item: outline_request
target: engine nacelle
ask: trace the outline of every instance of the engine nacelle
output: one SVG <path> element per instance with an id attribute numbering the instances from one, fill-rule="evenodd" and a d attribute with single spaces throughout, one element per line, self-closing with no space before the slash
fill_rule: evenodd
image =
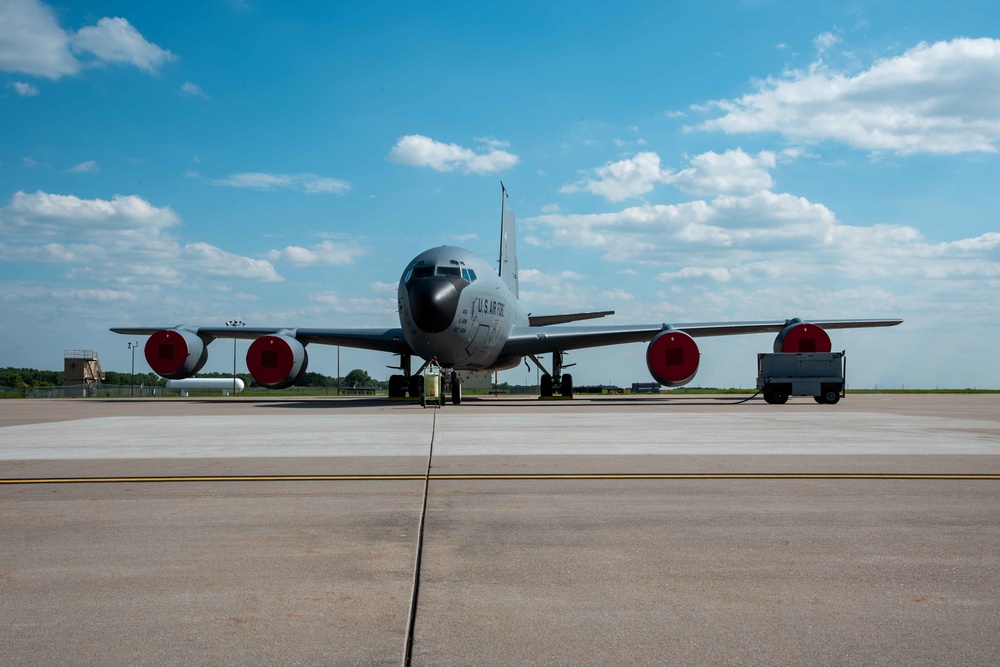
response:
<path id="1" fill-rule="evenodd" d="M 308 363 L 308 355 L 304 345 L 293 337 L 280 334 L 273 334 L 257 338 L 249 347 L 246 358 L 248 370 L 259 384 L 271 389 L 282 389 L 290 386 L 299 381 L 306 371 Z"/>
<path id="2" fill-rule="evenodd" d="M 178 328 L 158 331 L 150 336 L 145 345 L 144 352 L 147 362 L 154 372 L 168 379 L 180 379 L 189 378 L 203 368 L 208 359 L 207 342 L 197 334 Z"/>
<path id="3" fill-rule="evenodd" d="M 696 343 L 691 336 L 681 331 L 665 330 L 651 340 L 646 353 L 647 366 L 652 377 L 663 386 L 674 387 L 683 386 L 692 380 L 697 372 L 700 360 L 700 352 Z"/>
<path id="4" fill-rule="evenodd" d="M 824 329 L 816 325 L 796 319 L 790 322 L 775 338 L 773 349 L 774 353 L 826 353 L 831 351 L 832 347 L 831 339 Z"/>

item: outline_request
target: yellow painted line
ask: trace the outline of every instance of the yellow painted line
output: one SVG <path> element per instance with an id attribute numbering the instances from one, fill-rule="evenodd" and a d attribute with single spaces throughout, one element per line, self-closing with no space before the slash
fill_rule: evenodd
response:
<path id="1" fill-rule="evenodd" d="M 815 479 L 838 480 L 947 480 L 1000 481 L 1000 474 L 961 474 L 871 473 L 605 473 L 559 474 L 539 473 L 535 474 L 431 474 L 429 479 L 439 481 L 492 481 L 571 480 L 804 480 Z M 0 478 L 0 485 L 55 484 L 171 483 L 182 482 L 198 483 L 211 482 L 293 482 L 316 481 L 421 481 L 425 479 L 424 475 L 387 474 L 383 475 L 265 475 L 87 477 L 35 478 Z"/>

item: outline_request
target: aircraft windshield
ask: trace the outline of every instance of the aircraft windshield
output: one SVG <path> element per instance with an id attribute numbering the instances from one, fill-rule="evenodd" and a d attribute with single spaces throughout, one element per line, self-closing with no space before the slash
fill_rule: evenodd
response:
<path id="1" fill-rule="evenodd" d="M 477 277 L 474 271 L 463 266 L 415 266 L 407 271 L 403 282 L 407 284 L 414 280 L 435 275 L 442 276 L 450 276 L 459 277 L 471 283 L 476 281 Z"/>

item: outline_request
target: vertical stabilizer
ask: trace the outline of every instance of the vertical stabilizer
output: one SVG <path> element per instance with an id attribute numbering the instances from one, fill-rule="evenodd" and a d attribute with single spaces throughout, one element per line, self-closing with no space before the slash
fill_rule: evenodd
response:
<path id="1" fill-rule="evenodd" d="M 511 290 L 515 297 L 519 297 L 515 225 L 515 216 L 513 212 L 506 209 L 507 192 L 501 181 L 502 195 L 501 238 L 498 274 L 504 282 Z"/>

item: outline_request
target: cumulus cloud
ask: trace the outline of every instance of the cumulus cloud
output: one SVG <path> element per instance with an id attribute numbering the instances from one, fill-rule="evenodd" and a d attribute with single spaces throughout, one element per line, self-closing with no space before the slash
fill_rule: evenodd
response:
<path id="1" fill-rule="evenodd" d="M 777 281 L 791 284 L 870 280 L 899 281 L 900 290 L 909 292 L 922 281 L 949 279 L 997 279 L 1000 275 L 1000 233 L 989 232 L 978 237 L 931 244 L 914 226 L 885 224 L 861 226 L 843 224 L 827 206 L 794 195 L 763 190 L 745 195 L 723 195 L 709 201 L 695 200 L 679 204 L 634 206 L 612 213 L 573 215 L 544 215 L 524 220 L 543 243 L 599 250 L 607 261 L 664 266 L 659 279 L 674 282 L 729 283 L 748 285 Z"/>
<path id="2" fill-rule="evenodd" d="M 75 32 L 61 28 L 52 9 L 38 0 L 7 0 L 0 4 L 0 70 L 16 72 L 45 77 L 55 80 L 63 76 L 74 75 L 86 66 L 112 64 L 132 65 L 148 73 L 155 74 L 163 63 L 177 59 L 174 54 L 148 41 L 125 18 L 102 18 L 94 25 L 84 27 Z"/>
<path id="3" fill-rule="evenodd" d="M 455 144 L 446 144 L 422 135 L 408 135 L 399 139 L 386 158 L 392 161 L 413 166 L 425 167 L 444 172 L 458 170 L 468 173 L 480 174 L 495 173 L 511 168 L 520 162 L 518 156 L 503 150 L 508 144 L 492 139 L 476 139 L 482 146 L 483 152 L 478 153 L 471 149 Z"/>
<path id="4" fill-rule="evenodd" d="M 677 172 L 662 168 L 660 156 L 654 152 L 641 152 L 630 158 L 607 164 L 590 171 L 586 178 L 561 188 L 560 193 L 589 192 L 615 202 L 643 195 L 653 190 L 657 184 L 670 184 L 687 193 L 708 195 L 721 194 L 740 194 L 773 187 L 773 181 L 768 170 L 776 165 L 775 155 L 766 150 L 753 157 L 739 148 L 719 154 L 711 151 L 689 158 L 689 166 Z"/>
<path id="5" fill-rule="evenodd" d="M 585 191 L 604 197 L 610 201 L 618 201 L 645 194 L 653 190 L 656 184 L 662 182 L 664 173 L 661 169 L 659 155 L 654 152 L 641 152 L 630 158 L 606 164 L 593 170 L 590 176 L 576 183 L 567 185 L 560 189 L 561 194 Z"/>
<path id="6" fill-rule="evenodd" d="M 153 75 L 164 62 L 176 60 L 176 56 L 169 51 L 149 42 L 124 18 L 105 18 L 99 20 L 95 26 L 84 27 L 78 31 L 72 41 L 73 50 L 82 54 L 92 54 L 100 63 L 110 63 L 129 64 Z"/>
<path id="7" fill-rule="evenodd" d="M 803 70 L 796 70 L 760 81 L 756 91 L 738 98 L 711 102 L 706 108 L 720 110 L 724 114 L 701 123 L 696 129 L 721 131 L 730 134 L 772 131 L 802 142 L 836 141 L 870 151 L 891 151 L 901 154 L 924 153 L 953 154 L 971 152 L 996 152 L 1000 134 L 1000 119 L 995 110 L 1000 107 L 1000 40 L 961 38 L 932 44 L 922 43 L 898 56 L 877 61 L 866 70 L 854 74 L 832 70 L 820 61 Z M 833 38 L 819 39 L 817 46 L 833 47 Z"/>
<path id="8" fill-rule="evenodd" d="M 215 185 L 262 190 L 291 189 L 311 194 L 320 193 L 345 194 L 353 188 L 352 184 L 343 180 L 319 176 L 311 173 L 289 174 L 281 174 L 258 172 L 244 172 L 233 174 L 223 179 L 212 181 Z"/>
<path id="9" fill-rule="evenodd" d="M 61 263 L 73 266 L 70 275 L 106 282 L 131 283 L 152 281 L 176 284 L 187 278 L 209 276 L 234 277 L 265 281 L 282 280 L 268 260 L 243 257 L 202 242 L 181 243 L 168 231 L 182 223 L 179 217 L 170 207 L 158 207 L 135 195 L 116 195 L 109 200 L 80 198 L 72 195 L 58 195 L 39 191 L 33 194 L 17 192 L 0 212 L 0 233 L 5 240 L 0 246 L 0 258 L 11 261 Z"/>
<path id="10" fill-rule="evenodd" d="M 328 265 L 343 265 L 353 263 L 356 257 L 365 254 L 365 249 L 358 245 L 350 243 L 342 243 L 327 240 L 308 248 L 300 246 L 288 246 L 281 250 L 271 250 L 266 257 L 271 261 L 281 263 L 287 263 L 299 266 L 306 266 L 319 264 Z"/>

